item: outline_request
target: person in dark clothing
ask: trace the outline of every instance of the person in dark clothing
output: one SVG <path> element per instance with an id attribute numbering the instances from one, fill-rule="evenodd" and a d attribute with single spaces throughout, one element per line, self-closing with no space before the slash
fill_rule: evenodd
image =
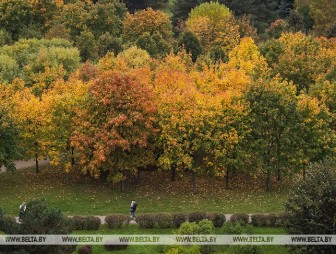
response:
<path id="1" fill-rule="evenodd" d="M 132 201 L 131 204 L 130 210 L 131 216 L 134 221 L 135 218 L 135 214 L 137 206 L 136 202 L 134 201 Z"/>

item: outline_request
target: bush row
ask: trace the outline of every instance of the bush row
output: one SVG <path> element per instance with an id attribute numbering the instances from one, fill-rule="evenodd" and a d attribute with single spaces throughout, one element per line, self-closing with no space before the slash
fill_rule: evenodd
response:
<path id="1" fill-rule="evenodd" d="M 93 216 L 75 216 L 67 218 L 67 220 L 72 230 L 98 230 L 101 224 L 101 222 L 100 218 Z"/>
<path id="2" fill-rule="evenodd" d="M 260 227 L 281 227 L 285 225 L 288 221 L 290 217 L 290 213 L 286 212 L 282 212 L 284 213 L 274 214 L 275 213 L 267 214 L 253 214 L 251 217 L 251 223 L 253 226 Z"/>
<path id="3" fill-rule="evenodd" d="M 223 213 L 209 212 L 210 213 L 201 212 L 194 212 L 189 214 L 183 213 L 170 213 L 148 214 L 139 214 L 136 219 L 141 228 L 152 228 L 156 227 L 161 228 L 179 228 L 182 223 L 186 221 L 193 222 L 198 222 L 204 219 L 212 221 L 215 227 L 221 227 L 227 219 Z M 242 213 L 233 214 L 230 218 L 230 222 L 241 222 L 245 224 L 251 223 L 253 226 L 260 227 L 266 226 L 269 227 L 280 227 L 285 225 L 291 214 L 285 212 L 277 214 L 272 213 L 268 214 L 254 214 L 250 217 L 248 214 Z M 101 224 L 101 220 L 97 217 L 93 216 L 75 216 L 67 218 L 69 224 L 73 230 L 98 230 Z M 130 216 L 123 214 L 113 214 L 106 216 L 105 221 L 110 229 L 120 228 L 124 225 L 128 225 L 130 221 Z M 4 216 L 0 221 L 0 231 L 5 231 L 8 225 L 11 224 L 16 223 L 14 216 Z"/>
<path id="4" fill-rule="evenodd" d="M 218 213 L 212 212 L 208 213 L 200 212 L 195 212 L 190 214 L 180 213 L 175 213 L 145 214 L 139 214 L 137 217 L 137 222 L 141 228 L 152 228 L 156 227 L 161 228 L 178 228 L 182 223 L 186 221 L 193 222 L 198 222 L 205 219 L 212 221 L 215 227 L 221 227 L 227 219 L 223 213 Z M 280 227 L 285 225 L 289 218 L 290 214 L 286 212 L 276 214 L 272 213 L 270 214 L 255 214 L 250 217 L 247 213 L 241 213 L 233 214 L 230 218 L 230 222 L 240 222 L 244 224 L 250 223 L 254 226 Z"/>

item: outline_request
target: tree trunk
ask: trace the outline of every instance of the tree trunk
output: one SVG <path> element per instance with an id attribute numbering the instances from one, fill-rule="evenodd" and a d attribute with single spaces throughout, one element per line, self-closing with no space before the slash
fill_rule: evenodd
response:
<path id="1" fill-rule="evenodd" d="M 39 143 L 35 142 L 35 159 L 36 169 L 36 173 L 39 173 L 39 169 L 38 156 L 38 151 L 37 153 L 38 149 L 38 144 Z"/>
<path id="2" fill-rule="evenodd" d="M 121 191 L 124 192 L 124 180 L 121 180 L 120 185 Z"/>
<path id="3" fill-rule="evenodd" d="M 71 147 L 71 164 L 73 167 L 75 163 L 74 154 L 74 147 Z"/>
<path id="4" fill-rule="evenodd" d="M 229 168 L 226 169 L 225 184 L 225 189 L 229 189 Z"/>
<path id="5" fill-rule="evenodd" d="M 193 194 L 196 194 L 197 193 L 196 178 L 196 174 L 193 170 L 192 175 L 192 182 Z"/>
<path id="6" fill-rule="evenodd" d="M 266 176 L 265 188 L 266 192 L 270 191 L 271 189 L 271 178 L 270 171 L 271 170 L 267 169 Z"/>
<path id="7" fill-rule="evenodd" d="M 35 157 L 35 161 L 36 169 L 36 173 L 39 173 L 39 164 L 38 159 L 38 155 L 36 152 Z"/>
<path id="8" fill-rule="evenodd" d="M 281 172 L 280 167 L 277 171 L 277 181 L 281 181 L 282 177 L 281 179 Z"/>
<path id="9" fill-rule="evenodd" d="M 303 179 L 305 182 L 306 178 L 306 171 L 304 166 L 303 170 L 302 174 L 303 172 Z"/>
<path id="10" fill-rule="evenodd" d="M 171 181 L 175 181 L 176 179 L 176 168 L 174 165 L 171 169 Z"/>

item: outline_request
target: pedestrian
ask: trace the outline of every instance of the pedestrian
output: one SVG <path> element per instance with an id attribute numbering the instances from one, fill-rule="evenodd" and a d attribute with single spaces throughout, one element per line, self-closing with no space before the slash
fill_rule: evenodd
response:
<path id="1" fill-rule="evenodd" d="M 19 207 L 19 221 L 21 222 L 23 216 L 26 210 L 26 204 L 24 201 Z"/>
<path id="2" fill-rule="evenodd" d="M 135 220 L 135 214 L 137 206 L 136 202 L 134 201 L 132 201 L 131 204 L 130 211 L 132 219 Z"/>

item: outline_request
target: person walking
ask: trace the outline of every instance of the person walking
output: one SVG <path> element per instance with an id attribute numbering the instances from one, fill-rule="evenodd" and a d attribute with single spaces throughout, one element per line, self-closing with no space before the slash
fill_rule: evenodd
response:
<path id="1" fill-rule="evenodd" d="M 21 222 L 23 214 L 25 213 L 26 209 L 26 204 L 24 201 L 19 207 L 19 221 Z"/>
<path id="2" fill-rule="evenodd" d="M 134 201 L 132 201 L 131 204 L 130 211 L 132 219 L 135 220 L 135 214 L 137 206 L 136 202 Z"/>

